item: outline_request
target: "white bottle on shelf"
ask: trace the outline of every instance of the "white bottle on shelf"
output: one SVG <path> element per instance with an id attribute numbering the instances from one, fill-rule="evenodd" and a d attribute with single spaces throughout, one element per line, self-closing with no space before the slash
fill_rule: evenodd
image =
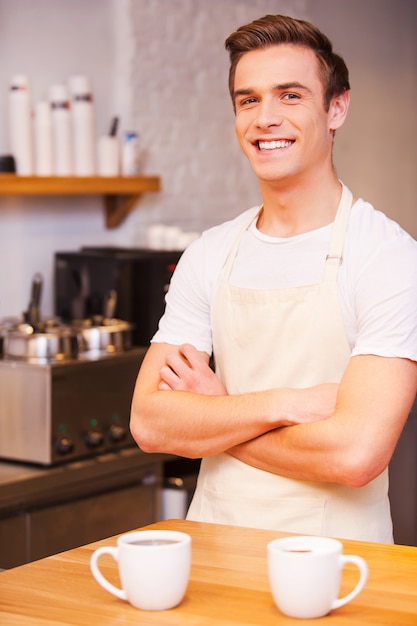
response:
<path id="1" fill-rule="evenodd" d="M 33 175 L 33 151 L 32 128 L 32 116 L 30 95 L 27 77 L 23 75 L 15 75 L 11 80 L 9 96 L 9 122 L 10 144 L 10 150 L 15 159 L 17 175 Z"/>
<path id="2" fill-rule="evenodd" d="M 141 170 L 141 161 L 140 138 L 138 133 L 130 131 L 124 132 L 122 148 L 122 176 L 135 176 L 139 174 Z"/>
<path id="3" fill-rule="evenodd" d="M 71 127 L 70 112 L 70 106 L 67 87 L 62 84 L 55 84 L 50 89 L 50 97 L 52 124 L 54 164 L 54 174 L 60 176 L 69 176 L 73 174 L 72 155 Z"/>
<path id="4" fill-rule="evenodd" d="M 35 173 L 40 176 L 49 176 L 53 174 L 53 144 L 52 123 L 51 106 L 49 102 L 45 101 L 38 101 L 35 108 L 34 127 L 35 166 Z"/>
<path id="5" fill-rule="evenodd" d="M 74 76 L 69 79 L 69 86 L 71 97 L 71 112 L 74 166 L 74 174 L 78 176 L 90 176 L 96 173 L 95 157 L 96 147 L 95 124 L 95 119 L 93 97 L 90 83 L 87 77 L 83 76 Z"/>

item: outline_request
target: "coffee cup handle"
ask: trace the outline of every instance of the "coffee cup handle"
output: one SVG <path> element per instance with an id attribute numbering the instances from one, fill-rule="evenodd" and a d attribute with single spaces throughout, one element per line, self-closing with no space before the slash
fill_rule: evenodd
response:
<path id="1" fill-rule="evenodd" d="M 353 555 L 342 555 L 340 558 L 341 570 L 347 563 L 351 563 L 357 566 L 360 572 L 360 578 L 355 588 L 348 594 L 341 598 L 336 599 L 332 604 L 331 609 L 336 609 L 348 603 L 360 593 L 367 581 L 369 573 L 369 569 L 365 560 L 361 557 Z"/>
<path id="2" fill-rule="evenodd" d="M 90 559 L 90 567 L 93 575 L 97 582 L 105 589 L 112 594 L 123 600 L 127 600 L 126 592 L 112 584 L 106 579 L 99 568 L 98 561 L 101 555 L 106 554 L 112 556 L 115 561 L 118 562 L 119 552 L 117 547 L 104 546 L 95 550 Z"/>

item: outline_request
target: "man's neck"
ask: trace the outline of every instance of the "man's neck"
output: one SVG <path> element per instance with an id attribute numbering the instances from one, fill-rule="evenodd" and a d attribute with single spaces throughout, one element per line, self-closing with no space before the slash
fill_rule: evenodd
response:
<path id="1" fill-rule="evenodd" d="M 334 220 L 341 197 L 342 187 L 335 174 L 326 180 L 321 179 L 302 182 L 304 184 L 292 185 L 281 182 L 271 183 L 265 183 L 261 181 L 260 185 L 263 202 L 263 208 L 258 219 L 257 228 L 265 234 L 277 237 L 288 237 L 311 231 L 329 224 Z"/>

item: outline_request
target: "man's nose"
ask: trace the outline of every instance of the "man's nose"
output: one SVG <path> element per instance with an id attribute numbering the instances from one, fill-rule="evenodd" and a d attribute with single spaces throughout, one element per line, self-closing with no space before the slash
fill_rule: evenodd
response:
<path id="1" fill-rule="evenodd" d="M 260 104 L 257 108 L 257 115 L 255 120 L 255 124 L 260 128 L 268 128 L 272 126 L 279 126 L 283 123 L 283 118 L 281 110 L 278 103 L 274 102 L 265 100 L 260 103 Z"/>

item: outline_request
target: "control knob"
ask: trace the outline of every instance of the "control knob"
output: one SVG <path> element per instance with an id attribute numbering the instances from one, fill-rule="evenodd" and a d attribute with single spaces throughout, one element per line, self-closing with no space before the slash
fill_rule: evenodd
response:
<path id="1" fill-rule="evenodd" d="M 74 448 L 74 443 L 68 436 L 64 435 L 57 439 L 55 446 L 55 449 L 58 454 L 63 455 L 68 454 L 72 452 Z"/>
<path id="2" fill-rule="evenodd" d="M 109 430 L 108 434 L 111 441 L 115 442 L 119 442 L 125 439 L 127 434 L 126 429 L 122 426 L 118 424 L 112 424 L 109 429 Z"/>
<path id="3" fill-rule="evenodd" d="M 87 432 L 84 439 L 86 444 L 89 448 L 96 448 L 100 446 L 103 442 L 104 441 L 104 437 L 103 433 L 99 430 L 93 429 L 91 429 L 87 431 Z"/>

